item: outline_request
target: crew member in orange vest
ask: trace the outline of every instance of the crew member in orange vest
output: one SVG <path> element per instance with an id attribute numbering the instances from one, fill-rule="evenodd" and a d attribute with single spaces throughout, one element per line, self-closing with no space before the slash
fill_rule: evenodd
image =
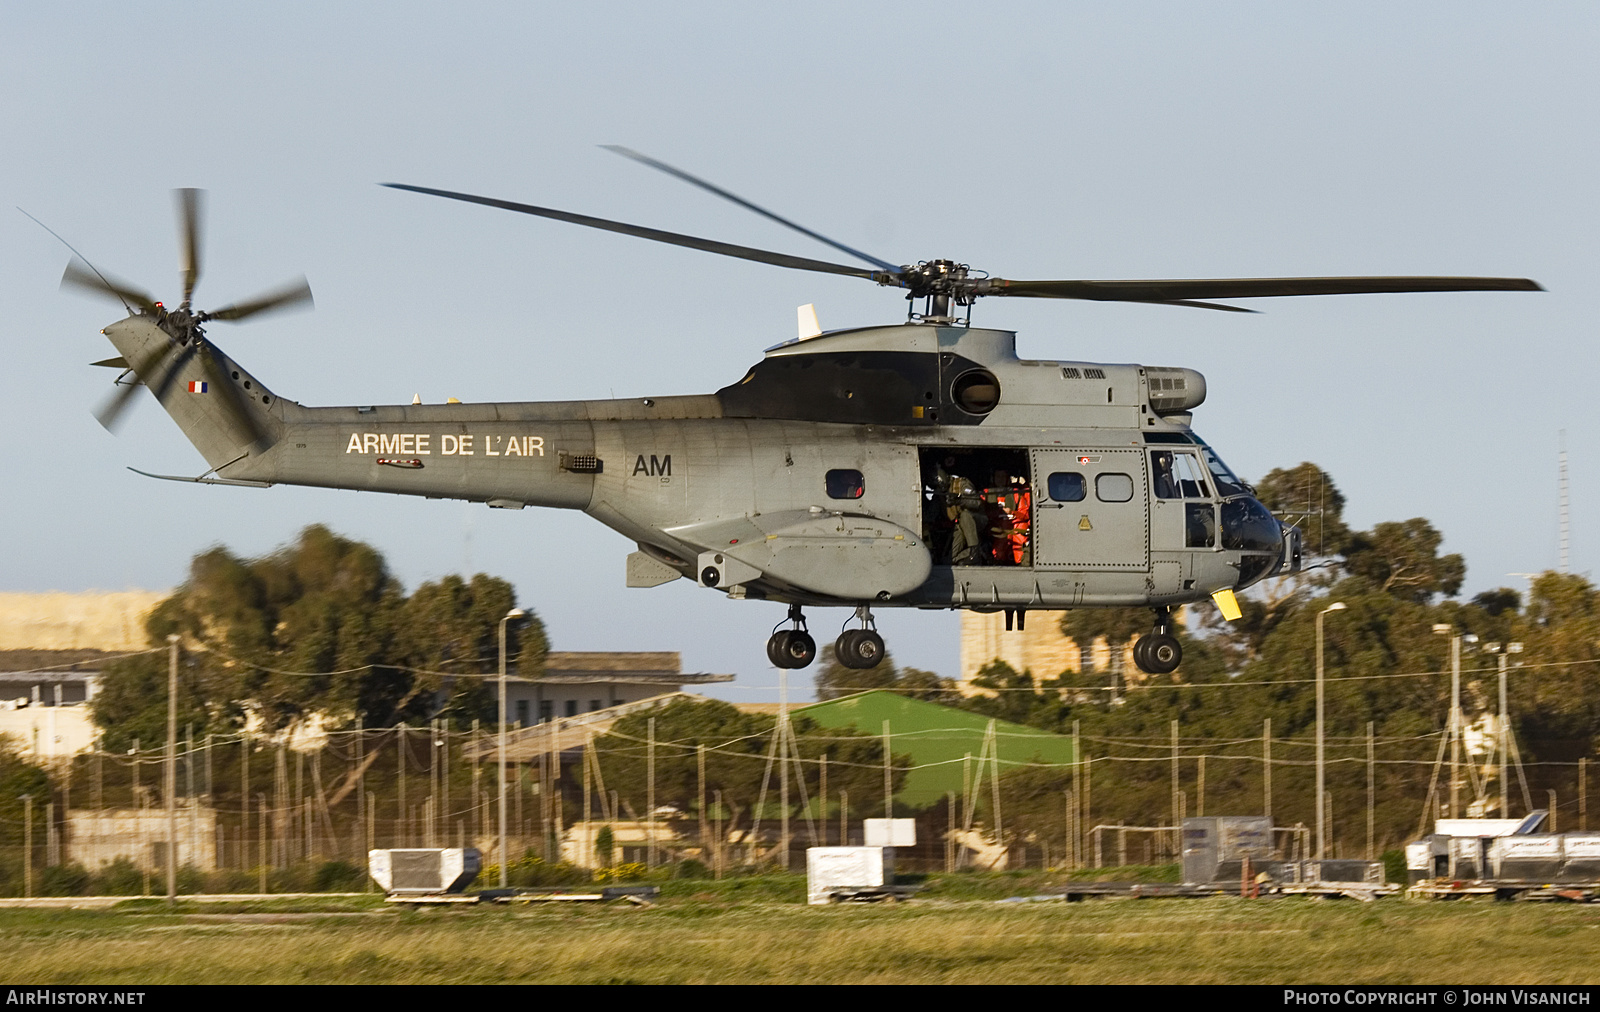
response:
<path id="1" fill-rule="evenodd" d="M 995 472 L 993 486 L 985 491 L 985 499 L 990 507 L 990 533 L 993 540 L 992 552 L 995 563 L 1003 565 L 1032 565 L 1029 538 L 1031 522 L 1031 491 L 1025 483 L 1014 483 L 1008 471 L 1001 469 Z"/>

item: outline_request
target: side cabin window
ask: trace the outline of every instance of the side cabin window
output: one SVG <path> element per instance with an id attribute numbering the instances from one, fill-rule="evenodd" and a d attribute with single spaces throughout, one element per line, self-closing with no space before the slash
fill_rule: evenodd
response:
<path id="1" fill-rule="evenodd" d="M 1056 472 L 1049 475 L 1047 481 L 1047 489 L 1050 500 L 1058 502 L 1078 502 L 1085 499 L 1087 489 L 1084 475 L 1076 472 Z"/>
<path id="2" fill-rule="evenodd" d="M 862 498 L 864 494 L 864 478 L 861 471 L 853 469 L 832 469 L 825 473 L 825 485 L 826 493 L 829 498 L 840 500 L 853 500 Z"/>
<path id="3" fill-rule="evenodd" d="M 1097 498 L 1103 502 L 1114 503 L 1127 502 L 1132 499 L 1134 486 L 1131 476 L 1126 474 L 1109 472 L 1097 475 L 1095 481 Z"/>

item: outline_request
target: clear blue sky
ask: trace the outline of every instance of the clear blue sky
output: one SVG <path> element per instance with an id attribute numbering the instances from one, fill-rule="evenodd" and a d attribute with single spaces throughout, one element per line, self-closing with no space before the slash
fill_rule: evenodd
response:
<path id="1" fill-rule="evenodd" d="M 1008 277 L 1102 278 L 1447 273 L 1535 277 L 1550 293 L 1336 297 L 1262 302 L 1260 317 L 1114 304 L 979 303 L 978 323 L 1018 330 L 1024 355 L 1194 366 L 1212 391 L 1194 425 L 1245 476 L 1311 459 L 1327 468 L 1348 495 L 1354 525 L 1426 515 L 1468 561 L 1468 593 L 1556 565 L 1556 432 L 1567 429 L 1572 471 L 1574 569 L 1587 572 L 1600 556 L 1596 323 L 1600 8 L 1591 3 L 1233 3 L 855 4 L 6 4 L 0 14 L 0 179 L 6 200 L 42 218 L 103 268 L 178 299 L 171 188 L 207 187 L 212 211 L 199 304 L 215 306 L 305 272 L 316 291 L 316 312 L 213 327 L 211 336 L 281 393 L 309 404 L 574 398 L 706 392 L 737 378 L 765 347 L 793 335 L 795 305 L 814 301 L 826 328 L 898 320 L 904 304 L 861 281 L 784 271 L 379 188 L 387 179 L 460 189 L 819 257 L 824 248 L 595 146 L 620 142 L 692 170 L 837 238 L 898 262 L 949 256 Z M 0 384 L 0 590 L 166 588 L 181 582 L 190 556 L 218 541 L 248 555 L 269 551 L 313 521 L 379 546 L 408 586 L 466 568 L 511 578 L 563 649 L 681 649 L 690 669 L 737 672 L 736 696 L 774 697 L 762 646 L 780 606 L 731 602 L 683 582 L 646 591 L 623 588 L 624 540 L 583 516 L 305 489 L 222 489 L 153 482 L 125 469 L 198 474 L 204 464 L 147 397 L 117 438 L 90 417 L 112 375 L 86 364 L 113 353 L 97 332 L 118 310 L 56 289 L 67 254 L 32 222 L 0 214 L 0 294 L 7 309 Z M 898 660 L 951 675 L 958 665 L 955 615 L 888 613 L 880 623 Z M 844 611 L 816 613 L 812 629 L 831 638 Z"/>

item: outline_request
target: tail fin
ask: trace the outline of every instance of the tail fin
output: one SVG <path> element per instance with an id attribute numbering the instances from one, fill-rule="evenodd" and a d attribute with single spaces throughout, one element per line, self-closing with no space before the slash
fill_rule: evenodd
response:
<path id="1" fill-rule="evenodd" d="M 207 340 L 198 337 L 181 346 L 149 316 L 137 315 L 106 327 L 103 332 L 155 396 L 213 470 L 265 451 L 281 436 L 283 425 L 275 396 Z"/>

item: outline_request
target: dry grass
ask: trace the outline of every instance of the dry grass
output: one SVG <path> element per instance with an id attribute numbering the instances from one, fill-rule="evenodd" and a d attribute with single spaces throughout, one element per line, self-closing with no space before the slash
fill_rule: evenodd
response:
<path id="1" fill-rule="evenodd" d="M 1017 904 L 923 899 L 906 905 L 811 908 L 795 904 L 734 902 L 710 895 L 667 900 L 653 909 L 581 907 L 318 913 L 171 914 L 154 912 L 0 911 L 10 980 L 20 983 L 950 983 L 1593 983 L 1600 979 L 1600 907 L 1525 904 L 1441 903 L 1209 899 Z"/>

